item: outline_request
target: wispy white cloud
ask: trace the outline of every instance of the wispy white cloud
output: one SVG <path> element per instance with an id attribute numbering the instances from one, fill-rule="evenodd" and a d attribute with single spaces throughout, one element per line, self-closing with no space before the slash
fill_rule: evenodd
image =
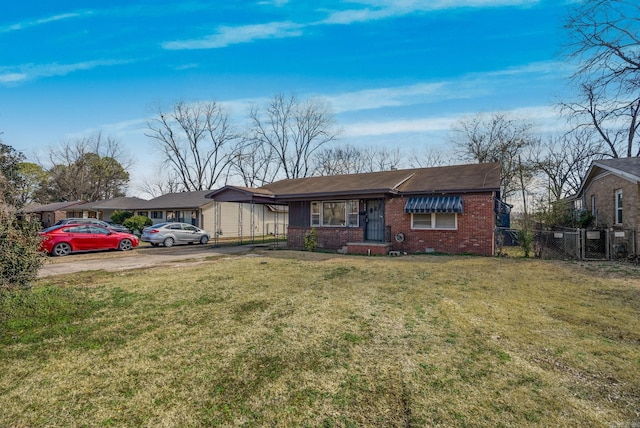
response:
<path id="1" fill-rule="evenodd" d="M 375 136 L 386 136 L 396 134 L 416 133 L 433 132 L 449 130 L 451 126 L 457 119 L 457 117 L 434 117 L 432 118 L 405 119 L 382 121 L 364 121 L 351 123 L 343 125 L 343 131 L 340 137 L 347 138 L 370 137 Z"/>
<path id="2" fill-rule="evenodd" d="M 364 9 L 353 9 L 333 12 L 325 19 L 320 23 L 325 24 L 348 24 L 360 22 L 373 21 L 404 14 L 406 13 L 400 13 L 400 10 L 393 8 L 387 8 L 374 10 L 366 8 Z"/>
<path id="3" fill-rule="evenodd" d="M 263 5 L 272 5 L 277 7 L 281 7 L 284 6 L 289 3 L 289 0 L 266 0 L 262 1 L 259 1 L 258 4 Z"/>
<path id="4" fill-rule="evenodd" d="M 199 39 L 181 40 L 166 42 L 161 44 L 164 49 L 173 50 L 196 49 L 213 49 L 226 47 L 231 45 L 252 42 L 256 40 L 280 38 L 297 37 L 302 35 L 302 25 L 287 21 L 285 22 L 275 22 L 264 24 L 248 25 L 233 27 L 224 26 L 220 27 L 216 33 Z"/>
<path id="5" fill-rule="evenodd" d="M 0 33 L 5 33 L 14 31 L 18 31 L 54 22 L 75 18 L 79 18 L 93 14 L 93 12 L 89 10 L 86 11 L 74 12 L 59 14 L 47 17 L 22 21 L 4 26 L 0 26 Z"/>
<path id="6" fill-rule="evenodd" d="M 479 110 L 434 116 L 431 109 L 425 109 L 423 106 L 436 104 L 446 100 L 465 99 L 485 100 L 484 110 L 475 102 L 467 108 L 486 111 L 486 107 L 500 107 L 494 104 L 496 94 L 503 94 L 505 87 L 514 87 L 535 79 L 555 78 L 562 73 L 555 62 L 537 62 L 511 68 L 481 73 L 469 73 L 456 79 L 419 84 L 362 90 L 361 91 L 325 95 L 338 115 L 362 110 L 372 110 L 372 114 L 379 118 L 342 124 L 344 129 L 343 136 L 349 138 L 388 136 L 393 134 L 435 133 L 450 130 L 451 124 L 465 115 L 477 113 Z M 563 131 L 566 125 L 553 105 L 519 107 L 514 109 L 507 109 L 508 114 L 535 121 L 541 133 Z M 396 119 L 384 120 L 385 113 L 396 115 Z M 413 117 L 413 111 L 419 111 L 422 117 Z M 408 110 L 398 110 L 407 106 L 417 106 Z"/>
<path id="7" fill-rule="evenodd" d="M 187 63 L 189 64 L 184 64 L 173 66 L 171 67 L 175 70 L 178 71 L 182 71 L 199 68 L 201 66 L 197 63 Z"/>
<path id="8" fill-rule="evenodd" d="M 169 50 L 211 49 L 223 48 L 235 44 L 248 43 L 258 40 L 294 37 L 301 37 L 307 27 L 322 25 L 348 24 L 378 20 L 397 17 L 415 13 L 457 8 L 476 8 L 536 5 L 540 0 L 432 0 L 427 2 L 418 0 L 371 0 L 351 2 L 363 5 L 363 7 L 337 11 L 318 10 L 328 13 L 327 17 L 316 22 L 300 23 L 285 21 L 248 25 L 219 27 L 215 33 L 199 38 L 183 40 L 166 41 L 161 44 L 162 48 Z M 285 4 L 287 0 L 275 0 L 271 2 L 277 6 Z"/>
<path id="9" fill-rule="evenodd" d="M 6 25 L 0 25 L 0 33 L 24 30 L 46 24 L 70 19 L 100 16 L 107 16 L 124 18 L 128 18 L 144 16 L 158 16 L 174 14 L 178 11 L 185 11 L 194 12 L 211 9 L 217 7 L 209 2 L 195 1 L 180 1 L 168 8 L 150 7 L 143 4 L 133 4 L 122 6 L 112 6 L 105 1 L 105 8 L 99 8 L 79 10 L 39 18 L 25 19 L 21 21 Z M 287 0 L 272 0 L 277 6 L 281 3 L 285 4 Z"/>
<path id="10" fill-rule="evenodd" d="M 5 74 L 0 74 L 0 83 L 8 84 L 21 82 L 27 79 L 27 75 L 24 73 L 3 73 Z"/>
<path id="11" fill-rule="evenodd" d="M 412 85 L 382 88 L 368 89 L 357 91 L 325 96 L 323 98 L 327 99 L 336 113 L 353 111 L 406 105 L 416 101 L 422 102 L 416 99 L 424 101 L 424 97 L 434 96 L 442 91 L 447 84 L 443 82 L 435 83 L 421 83 Z"/>
<path id="12" fill-rule="evenodd" d="M 478 113 L 474 106 L 464 104 L 467 110 L 454 113 L 438 114 L 437 110 L 423 108 L 424 105 L 440 103 L 445 100 L 489 97 L 497 90 L 508 85 L 505 79 L 522 79 L 529 82 L 534 76 L 557 73 L 556 63 L 551 62 L 538 62 L 510 68 L 482 73 L 470 73 L 456 79 L 434 82 L 424 82 L 407 85 L 371 88 L 341 93 L 326 93 L 300 94 L 301 97 L 317 97 L 328 101 L 337 115 L 342 129 L 341 138 L 356 140 L 363 138 L 388 138 L 393 135 L 441 135 L 451 129 L 452 124 L 466 116 Z M 540 133 L 560 132 L 567 126 L 559 117 L 557 110 L 550 104 L 499 110 L 512 116 L 535 120 Z M 268 96 L 238 99 L 220 100 L 220 104 L 232 117 L 237 124 L 244 120 L 251 107 L 255 105 L 264 106 L 269 100 Z M 106 129 L 118 135 L 138 134 L 149 118 L 105 125 L 100 129 Z M 372 119 L 351 121 L 347 118 L 349 113 L 359 112 L 370 109 Z M 391 114 L 395 115 L 395 119 L 384 119 Z M 408 106 L 416 106 L 415 108 L 399 110 Z"/>
<path id="13" fill-rule="evenodd" d="M 134 62 L 130 60 L 96 60 L 66 64 L 59 64 L 55 63 L 42 65 L 27 64 L 14 67 L 0 67 L 0 83 L 7 84 L 15 84 L 30 80 L 46 77 L 59 76 L 63 76 L 78 71 L 88 70 L 100 67 L 120 65 Z"/>
<path id="14" fill-rule="evenodd" d="M 79 62 L 70 64 L 52 64 L 38 67 L 34 69 L 34 74 L 42 76 L 62 76 L 73 72 L 92 69 L 100 67 L 126 64 L 133 61 L 127 60 L 94 60 L 92 61 Z"/>
<path id="15" fill-rule="evenodd" d="M 506 69 L 483 73 L 486 76 L 498 77 L 507 76 L 513 76 L 527 74 L 556 74 L 561 73 L 567 75 L 566 71 L 569 66 L 566 62 L 552 61 L 542 61 L 506 68 Z"/>
<path id="16" fill-rule="evenodd" d="M 436 115 L 426 118 L 406 118 L 386 120 L 374 120 L 360 121 L 342 124 L 343 131 L 340 137 L 356 139 L 366 137 L 366 138 L 397 136 L 405 134 L 441 134 L 449 132 L 454 124 L 466 117 L 478 113 L 470 111 L 444 115 Z M 530 106 L 498 111 L 512 117 L 521 118 L 534 122 L 535 128 L 540 135 L 567 132 L 567 123 L 560 116 L 553 106 L 543 105 L 541 106 Z"/>
<path id="17" fill-rule="evenodd" d="M 446 100 L 461 100 L 488 96 L 498 91 L 503 91 L 505 87 L 516 87 L 536 79 L 560 79 L 563 74 L 563 64 L 554 62 L 535 62 L 505 69 L 479 73 L 470 73 L 448 80 L 372 89 L 336 94 L 323 95 L 331 104 L 335 113 L 340 113 L 383 108 L 388 107 L 398 107 L 439 102 Z"/>
<path id="18" fill-rule="evenodd" d="M 451 9 L 472 8 L 486 8 L 516 6 L 522 6 L 526 7 L 535 5 L 540 3 L 540 0 L 433 0 L 429 1 L 411 0 L 357 0 L 352 2 L 363 6 L 364 7 L 337 11 L 333 12 L 325 19 L 320 23 L 327 24 L 348 24 L 360 22 L 364 22 L 402 16 L 414 13 Z"/>

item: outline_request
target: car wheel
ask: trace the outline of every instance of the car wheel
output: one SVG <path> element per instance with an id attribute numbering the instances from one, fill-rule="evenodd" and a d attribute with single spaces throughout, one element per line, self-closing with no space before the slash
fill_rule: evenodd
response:
<path id="1" fill-rule="evenodd" d="M 51 254 L 54 256 L 64 256 L 69 255 L 72 251 L 71 245 L 63 242 L 64 243 L 60 243 L 56 244 L 52 250 Z"/>
<path id="2" fill-rule="evenodd" d="M 207 244 L 209 240 L 210 239 L 206 236 L 202 236 L 200 239 L 200 244 Z"/>
<path id="3" fill-rule="evenodd" d="M 174 242 L 174 239 L 169 237 L 164 240 L 163 244 L 165 247 L 169 247 L 173 246 Z"/>
<path id="4" fill-rule="evenodd" d="M 122 239 L 124 240 L 120 241 L 118 248 L 121 251 L 127 251 L 132 249 L 133 247 L 131 240 L 127 239 Z"/>

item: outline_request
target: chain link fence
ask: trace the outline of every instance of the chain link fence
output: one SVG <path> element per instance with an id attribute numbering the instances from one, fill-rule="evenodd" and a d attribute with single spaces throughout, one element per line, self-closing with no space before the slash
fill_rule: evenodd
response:
<path id="1" fill-rule="evenodd" d="M 636 231 L 631 229 L 623 230 L 601 229 L 596 230 L 582 229 L 558 228 L 552 230 L 533 230 L 533 236 L 532 251 L 535 257 L 553 259 L 599 260 L 618 260 L 627 259 L 638 263 L 637 246 L 637 236 Z M 496 231 L 496 252 L 500 254 L 504 247 L 519 246 L 518 230 L 499 228 Z"/>

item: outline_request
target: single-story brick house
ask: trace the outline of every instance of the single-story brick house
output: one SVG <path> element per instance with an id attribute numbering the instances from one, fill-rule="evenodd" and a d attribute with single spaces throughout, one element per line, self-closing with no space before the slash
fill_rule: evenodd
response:
<path id="1" fill-rule="evenodd" d="M 19 211 L 20 214 L 26 214 L 35 216 L 41 223 L 44 228 L 50 227 L 60 220 L 67 217 L 73 217 L 67 213 L 78 214 L 73 208 L 85 203 L 82 199 L 77 201 L 67 202 L 58 202 L 46 204 L 29 204 Z"/>
<path id="2" fill-rule="evenodd" d="M 89 202 L 71 207 L 66 213 L 66 217 L 71 218 L 94 218 L 109 222 L 111 219 L 111 215 L 116 211 L 128 211 L 130 207 L 146 202 L 144 199 L 133 197 L 119 197 L 111 199 Z"/>
<path id="3" fill-rule="evenodd" d="M 572 198 L 577 208 L 585 209 L 593 215 L 596 227 L 602 228 L 640 230 L 640 157 L 629 157 L 594 161 L 587 172 L 577 193 Z"/>
<path id="4" fill-rule="evenodd" d="M 496 202 L 500 197 L 500 166 L 496 163 L 477 164 L 437 167 L 281 180 L 256 189 L 233 186 L 226 186 L 210 193 L 206 197 L 219 201 L 232 201 L 256 204 L 285 204 L 289 206 L 288 242 L 289 248 L 304 249 L 305 236 L 313 229 L 317 232 L 317 247 L 329 250 L 343 250 L 351 253 L 386 254 L 390 251 L 413 253 L 427 252 L 468 253 L 483 255 L 494 255 L 494 231 L 496 224 Z"/>

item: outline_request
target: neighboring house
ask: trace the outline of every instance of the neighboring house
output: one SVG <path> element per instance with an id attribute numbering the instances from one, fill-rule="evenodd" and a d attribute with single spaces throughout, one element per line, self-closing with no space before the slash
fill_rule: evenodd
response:
<path id="1" fill-rule="evenodd" d="M 44 228 L 50 227 L 63 218 L 70 217 L 67 213 L 72 212 L 75 214 L 74 208 L 86 202 L 78 199 L 78 201 L 68 202 L 59 202 L 47 204 L 30 204 L 19 211 L 22 213 L 36 216 L 42 224 Z"/>
<path id="2" fill-rule="evenodd" d="M 313 228 L 316 232 L 318 248 L 366 254 L 386 254 L 390 251 L 418 253 L 423 252 L 469 253 L 487 255 L 494 255 L 494 232 L 496 225 L 496 202 L 500 197 L 500 168 L 498 163 L 477 164 L 389 171 L 380 172 L 283 180 L 255 189 L 233 186 L 227 186 L 209 193 L 208 197 L 217 201 L 240 202 L 255 204 L 287 204 L 289 209 L 288 244 L 290 248 L 305 249 L 305 238 Z"/>
<path id="3" fill-rule="evenodd" d="M 251 204 L 233 203 L 220 203 L 206 197 L 212 190 L 171 193 L 163 195 L 148 201 L 144 201 L 130 208 L 135 214 L 149 217 L 155 224 L 165 222 L 185 222 L 201 228 L 209 232 L 212 236 L 233 237 L 253 237 L 265 235 L 282 234 L 286 232 L 286 215 L 272 206 L 255 206 Z"/>
<path id="4" fill-rule="evenodd" d="M 138 205 L 145 202 L 145 200 L 135 197 L 118 197 L 113 199 L 90 202 L 75 206 L 70 210 L 67 211 L 66 217 L 71 218 L 94 218 L 109 222 L 111 219 L 111 215 L 116 211 L 130 211 L 130 207 Z"/>
<path id="5" fill-rule="evenodd" d="M 638 230 L 640 218 L 639 214 L 640 204 L 640 158 L 634 157 L 593 161 L 577 193 L 569 200 L 574 200 L 576 207 L 585 209 L 594 216 L 596 227 L 603 229 L 608 228 L 616 230 Z"/>

